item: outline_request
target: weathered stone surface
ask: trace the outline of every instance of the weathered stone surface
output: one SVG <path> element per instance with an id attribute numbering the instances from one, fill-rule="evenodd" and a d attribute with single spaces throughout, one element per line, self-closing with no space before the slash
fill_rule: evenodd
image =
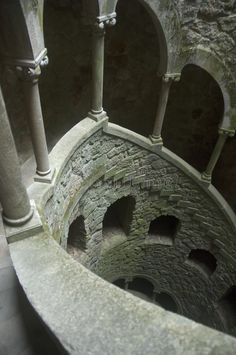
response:
<path id="1" fill-rule="evenodd" d="M 117 25 L 106 33 L 105 74 L 105 108 L 109 114 L 110 120 L 146 136 L 152 133 L 159 93 L 159 80 L 156 75 L 163 50 L 159 48 L 161 43 L 148 12 L 135 0 L 119 0 L 117 10 Z M 40 87 L 46 131 L 50 149 L 61 136 L 76 123 L 85 117 L 90 108 L 90 59 L 91 39 L 88 27 L 83 24 L 81 2 L 68 0 L 62 1 L 48 0 L 45 5 L 44 28 L 46 45 L 49 51 L 50 62 L 48 68 L 44 71 L 40 80 Z M 146 6 L 152 12 L 154 23 L 161 23 L 167 42 L 171 66 L 168 71 L 181 71 L 186 62 L 185 52 L 200 45 L 212 55 L 217 57 L 226 71 L 232 74 L 231 78 L 224 72 L 222 86 L 230 86 L 234 92 L 235 85 L 234 81 L 236 68 L 235 37 L 235 5 L 233 1 L 209 1 L 170 0 L 166 1 L 146 0 Z M 164 133 L 164 144 L 200 171 L 204 170 L 214 147 L 218 126 L 222 118 L 220 99 L 217 91 L 204 74 L 200 74 L 196 68 L 191 71 L 186 68 L 183 73 L 181 83 L 173 85 L 165 119 L 167 124 Z M 13 131 L 22 162 L 29 158 L 32 153 L 31 144 L 25 120 L 25 112 L 22 102 L 22 94 L 15 77 L 6 70 L 1 75 Z M 236 138 L 232 143 L 228 142 L 222 160 L 217 167 L 213 182 L 231 205 L 236 210 L 235 195 L 236 170 L 233 165 Z M 198 57 L 196 65 L 203 65 Z M 219 72 L 218 65 L 213 71 Z M 235 99 L 230 104 L 235 107 Z"/>
<path id="2" fill-rule="evenodd" d="M 44 235 L 35 237 L 15 243 L 10 246 L 12 258 L 19 278 L 32 304 L 69 354 L 133 354 L 150 354 L 183 355 L 222 354 L 231 355 L 235 354 L 236 344 L 235 339 L 210 329 L 141 300 L 123 291 L 99 278 L 74 260 L 60 248 L 56 242 Z"/>
<path id="3" fill-rule="evenodd" d="M 197 184 L 197 180 L 189 177 L 172 162 L 168 161 L 162 153 L 154 154 L 138 145 L 126 140 L 106 134 L 99 130 L 76 149 L 61 172 L 54 190 L 54 196 L 45 204 L 44 215 L 54 237 L 65 248 L 69 226 L 76 217 L 82 214 L 85 218 L 85 228 L 87 232 L 87 253 L 81 255 L 80 262 L 106 279 L 111 281 L 115 276 L 130 275 L 151 275 L 155 281 L 158 288 L 168 293 L 173 293 L 178 300 L 181 313 L 196 320 L 219 329 L 224 329 L 218 313 L 215 309 L 215 305 L 228 288 L 236 283 L 236 256 L 235 233 L 233 226 L 228 221 L 223 212 L 209 195 Z M 104 242 L 103 227 L 103 221 L 107 208 L 119 198 L 132 195 L 136 202 L 129 233 L 125 241 L 115 242 L 114 236 L 109 247 L 109 239 Z M 180 226 L 175 237 L 173 246 L 164 246 L 148 240 L 149 223 L 161 214 L 176 216 L 180 221 Z M 217 268 L 211 277 L 207 277 L 186 262 L 191 249 L 202 249 L 209 250 L 217 258 Z M 133 163 L 124 169 L 123 160 L 131 160 L 134 155 Z M 101 153 L 104 163 L 102 168 L 98 163 L 101 158 Z M 117 147 L 117 154 L 107 155 Z M 94 157 L 95 151 L 100 153 L 95 159 L 88 159 Z M 232 258 L 227 258 L 225 253 L 229 253 Z M 86 169 L 87 164 L 90 168 Z"/>

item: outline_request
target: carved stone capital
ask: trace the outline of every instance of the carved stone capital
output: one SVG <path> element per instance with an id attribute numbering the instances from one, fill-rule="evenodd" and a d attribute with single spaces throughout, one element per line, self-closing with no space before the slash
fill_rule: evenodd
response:
<path id="1" fill-rule="evenodd" d="M 111 27 L 115 25 L 116 25 L 116 18 L 115 17 L 105 20 L 105 25 L 109 27 Z"/>
<path id="2" fill-rule="evenodd" d="M 181 73 L 167 73 L 163 75 L 162 78 L 163 82 L 169 83 L 176 82 L 180 81 L 181 75 Z"/>
<path id="3" fill-rule="evenodd" d="M 40 61 L 36 67 L 27 66 L 23 65 L 18 65 L 15 67 L 16 73 L 19 79 L 23 81 L 26 81 L 37 82 L 41 73 L 41 68 L 43 68 L 47 66 L 49 62 L 49 59 L 47 55 L 45 55 Z"/>
<path id="4" fill-rule="evenodd" d="M 39 77 L 41 73 L 40 65 L 39 64 L 36 68 L 20 66 L 16 66 L 16 73 L 19 79 L 23 81 L 37 82 Z"/>
<path id="5" fill-rule="evenodd" d="M 218 132 L 220 136 L 221 135 L 224 135 L 230 137 L 234 137 L 235 133 L 235 130 L 231 129 L 227 129 L 222 127 L 220 127 Z"/>
<path id="6" fill-rule="evenodd" d="M 111 27 L 115 25 L 116 23 L 116 18 L 114 17 L 106 19 L 103 20 L 99 20 L 99 18 L 96 23 L 95 21 L 94 27 L 94 31 L 99 34 L 99 33 L 103 35 L 105 32 L 105 27 L 108 26 L 106 27 Z"/>
<path id="7" fill-rule="evenodd" d="M 41 68 L 42 68 L 46 67 L 49 63 L 49 59 L 47 55 L 45 55 L 40 62 L 40 64 L 39 64 Z"/>
<path id="8" fill-rule="evenodd" d="M 93 26 L 93 33 L 94 35 L 100 37 L 101 35 L 101 37 L 105 35 L 105 24 L 102 22 L 98 23 L 100 22 L 95 22 Z"/>

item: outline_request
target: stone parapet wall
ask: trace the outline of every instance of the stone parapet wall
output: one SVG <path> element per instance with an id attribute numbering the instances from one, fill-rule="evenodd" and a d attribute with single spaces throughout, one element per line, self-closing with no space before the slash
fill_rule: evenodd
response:
<path id="1" fill-rule="evenodd" d="M 236 269 L 235 216 L 222 198 L 210 187 L 201 182 L 200 176 L 189 166 L 166 150 L 158 150 L 145 139 L 132 132 L 111 124 L 96 124 L 86 119 L 68 133 L 65 142 L 75 138 L 73 149 L 67 147 L 69 154 L 64 160 L 57 174 L 54 186 L 50 193 L 44 194 L 45 201 L 39 205 L 45 224 L 56 240 L 66 249 L 69 226 L 81 214 L 85 220 L 87 252 L 78 260 L 91 270 L 110 281 L 116 276 L 141 274 L 150 275 L 156 280 L 159 290 L 175 293 L 182 313 L 206 324 L 219 329 L 225 329 L 216 308 L 219 300 L 236 281 Z M 104 240 L 103 229 L 103 220 L 108 207 L 118 199 L 129 195 L 134 197 L 136 202 L 129 234 L 120 238 L 114 237 L 109 240 Z M 169 215 L 177 217 L 181 222 L 172 247 L 147 241 L 150 222 L 160 215 Z M 209 278 L 195 268 L 188 265 L 187 261 L 189 253 L 194 249 L 209 250 L 217 260 L 217 268 Z M 80 145 L 75 133 L 81 125 L 83 136 Z M 60 143 L 55 149 L 54 156 L 59 148 Z"/>
<path id="2" fill-rule="evenodd" d="M 44 234 L 43 234 L 17 242 L 10 245 L 11 256 L 19 279 L 26 292 L 28 298 L 40 317 L 55 336 L 66 352 L 57 352 L 64 354 L 91 354 L 95 355 L 106 354 L 112 354 L 119 355 L 123 354 L 138 355 L 147 354 L 178 355 L 196 355 L 200 354 L 235 355 L 236 343 L 234 338 L 210 329 L 180 316 L 169 312 L 133 296 L 104 281 L 75 261 L 51 238 Z"/>

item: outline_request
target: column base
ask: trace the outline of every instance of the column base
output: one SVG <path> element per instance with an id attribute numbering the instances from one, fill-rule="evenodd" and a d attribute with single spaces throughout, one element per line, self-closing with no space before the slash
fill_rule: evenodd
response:
<path id="1" fill-rule="evenodd" d="M 5 229 L 6 237 L 8 243 L 12 243 L 16 241 L 22 240 L 29 237 L 34 236 L 34 235 L 43 231 L 43 228 L 42 223 L 35 205 L 33 201 L 31 201 L 31 207 L 32 205 L 31 214 L 31 218 L 23 225 L 10 225 L 6 224 L 4 225 Z"/>
<path id="2" fill-rule="evenodd" d="M 158 136 L 150 135 L 149 138 L 153 144 L 163 146 L 163 141 L 161 136 Z"/>
<path id="3" fill-rule="evenodd" d="M 99 113 L 95 113 L 91 111 L 88 113 L 88 117 L 98 122 L 102 120 L 107 117 L 107 113 L 104 111 L 103 111 Z"/>
<path id="4" fill-rule="evenodd" d="M 36 174 L 40 176 L 45 176 L 50 174 L 51 172 L 51 168 L 48 170 L 43 172 L 36 169 Z"/>
<path id="5" fill-rule="evenodd" d="M 15 227 L 21 226 L 25 224 L 33 217 L 34 210 L 31 206 L 30 212 L 25 216 L 21 218 L 17 219 L 13 219 L 7 218 L 3 213 L 3 220 L 5 223 L 5 224 L 10 226 Z"/>
<path id="6" fill-rule="evenodd" d="M 36 173 L 34 177 L 34 182 L 48 183 L 48 184 L 52 183 L 55 173 L 55 169 L 51 169 L 50 168 L 49 173 L 48 173 L 44 175 L 38 174 L 37 170 Z"/>
<path id="7" fill-rule="evenodd" d="M 202 181 L 206 183 L 211 184 L 212 176 L 208 174 L 205 172 L 203 172 L 201 176 Z"/>

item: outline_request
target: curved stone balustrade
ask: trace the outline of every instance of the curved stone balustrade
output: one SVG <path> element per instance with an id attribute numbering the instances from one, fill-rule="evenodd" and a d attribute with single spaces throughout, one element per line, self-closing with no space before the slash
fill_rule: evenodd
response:
<path id="1" fill-rule="evenodd" d="M 99 122 L 86 118 L 70 130 L 57 144 L 50 155 L 50 163 L 56 171 L 53 182 L 49 185 L 35 182 L 29 189 L 30 198 L 34 199 L 44 225 L 44 232 L 26 239 L 10 244 L 10 250 L 18 277 L 30 301 L 46 324 L 69 354 L 87 354 L 116 353 L 141 354 L 145 352 L 155 354 L 158 348 L 160 354 L 209 354 L 214 350 L 216 354 L 235 354 L 236 344 L 234 339 L 189 320 L 137 299 L 103 280 L 77 262 L 60 247 L 66 247 L 69 227 L 73 220 L 83 212 L 87 232 L 88 252 L 86 257 L 82 256 L 80 262 L 110 281 L 114 279 L 113 270 L 117 274 L 117 269 L 104 271 L 104 256 L 109 255 L 111 244 L 103 254 L 102 222 L 107 209 L 116 199 L 131 193 L 143 198 L 143 204 L 146 195 L 147 204 L 156 206 L 149 216 L 150 221 L 142 221 L 140 226 L 136 228 L 133 220 L 127 240 L 145 243 L 149 223 L 157 211 L 164 214 L 173 214 L 177 217 L 185 216 L 182 223 L 185 228 L 176 237 L 176 248 L 181 246 L 181 237 L 184 245 L 192 241 L 194 248 L 207 247 L 208 243 L 214 244 L 220 268 L 212 274 L 210 281 L 198 276 L 202 285 L 218 286 L 218 299 L 225 289 L 235 284 L 235 258 L 236 252 L 235 237 L 236 225 L 234 213 L 214 187 L 203 182 L 199 173 L 167 149 L 152 145 L 149 139 L 112 124 L 108 124 L 106 119 Z M 97 206 L 97 197 L 103 186 L 110 192 L 110 200 L 108 204 L 108 193 L 102 194 L 104 205 Z M 187 288 L 183 290 L 185 294 L 191 285 L 185 280 L 183 284 L 179 278 L 174 281 Z M 193 226 L 200 226 L 193 235 L 187 233 Z M 193 297 L 202 298 L 191 288 L 188 293 Z M 94 206 L 98 207 L 98 216 L 94 215 Z M 139 228 L 144 237 L 139 240 Z M 217 298 L 210 305 L 211 310 L 216 303 Z M 183 276 L 186 271 L 183 258 Z M 213 320 L 213 326 L 217 326 L 217 320 Z M 137 209 L 133 216 L 139 217 Z M 148 200 L 152 195 L 152 203 Z M 199 238 L 195 235 L 200 232 Z"/>

